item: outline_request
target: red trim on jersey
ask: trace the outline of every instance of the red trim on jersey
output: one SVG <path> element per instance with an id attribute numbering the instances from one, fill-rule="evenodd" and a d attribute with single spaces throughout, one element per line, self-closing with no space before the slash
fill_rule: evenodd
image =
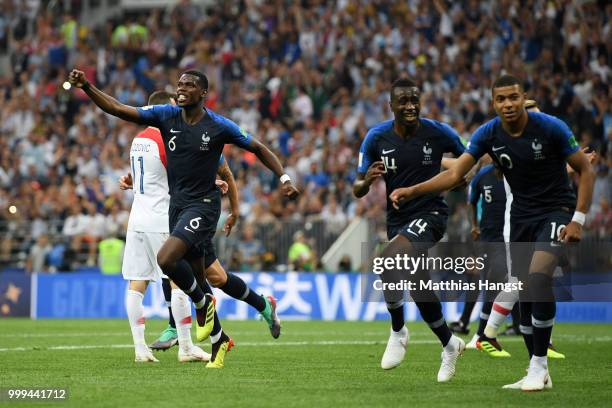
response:
<path id="1" fill-rule="evenodd" d="M 511 311 L 510 309 L 507 309 L 503 307 L 496 303 L 494 303 L 492 308 L 497 312 L 504 315 L 508 315 Z"/>
<path id="2" fill-rule="evenodd" d="M 158 146 L 160 157 L 164 167 L 167 167 L 167 162 L 165 148 L 162 138 L 161 133 L 157 128 L 152 127 L 148 127 L 143 131 L 141 132 L 135 137 L 140 138 L 146 138 L 154 141 Z"/>
<path id="3" fill-rule="evenodd" d="M 192 317 L 190 316 L 188 316 L 181 320 L 180 320 L 179 324 L 182 325 L 191 325 L 192 321 Z"/>
<path id="4" fill-rule="evenodd" d="M 137 319 L 136 324 L 139 325 L 144 325 L 145 323 L 145 317 L 140 317 L 142 318 Z"/>

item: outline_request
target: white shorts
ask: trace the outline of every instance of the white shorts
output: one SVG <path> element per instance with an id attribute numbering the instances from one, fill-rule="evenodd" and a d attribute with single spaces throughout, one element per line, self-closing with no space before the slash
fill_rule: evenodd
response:
<path id="1" fill-rule="evenodd" d="M 136 280 L 159 281 L 160 277 L 167 278 L 163 274 L 157 262 L 157 254 L 163 244 L 169 237 L 169 233 L 141 232 L 131 231 L 127 230 L 126 242 L 123 259 L 122 272 L 124 279 L 129 280 Z"/>

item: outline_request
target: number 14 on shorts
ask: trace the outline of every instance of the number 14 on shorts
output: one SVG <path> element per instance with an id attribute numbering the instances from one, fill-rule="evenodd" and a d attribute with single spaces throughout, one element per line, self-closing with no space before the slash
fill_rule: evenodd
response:
<path id="1" fill-rule="evenodd" d="M 407 232 L 416 236 L 418 236 L 424 232 L 425 231 L 428 224 L 422 219 L 414 219 L 408 226 Z"/>

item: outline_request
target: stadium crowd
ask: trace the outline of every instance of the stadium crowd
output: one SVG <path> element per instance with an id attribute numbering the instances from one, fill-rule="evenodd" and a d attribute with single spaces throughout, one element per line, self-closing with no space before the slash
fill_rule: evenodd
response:
<path id="1" fill-rule="evenodd" d="M 96 264 L 98 241 L 124 235 L 132 196 L 118 190 L 117 179 L 129 171 L 128 148 L 139 127 L 103 114 L 81 92 L 62 88 L 72 66 L 84 70 L 90 81 L 125 104 L 145 105 L 148 94 L 157 89 L 173 88 L 180 72 L 194 67 L 207 73 L 211 85 L 207 105 L 271 145 L 304 192 L 297 202 L 285 202 L 277 190 L 277 179 L 248 153 L 228 146 L 224 153 L 236 177 L 241 201 L 241 226 L 229 239 L 217 241 L 220 256 L 232 270 L 268 268 L 287 263 L 301 269 L 319 269 L 317 259 L 354 216 L 367 216 L 384 225 L 385 187 L 379 182 L 365 199 L 357 201 L 351 195 L 360 144 L 369 127 L 392 116 L 388 106 L 390 83 L 399 76 L 409 76 L 422 85 L 422 115 L 450 123 L 465 139 L 491 115 L 490 83 L 503 69 L 524 79 L 529 97 L 537 100 L 541 110 L 566 120 L 582 146 L 589 146 L 600 154 L 595 164 L 597 177 L 587 233 L 608 240 L 612 231 L 611 189 L 612 141 L 612 5 L 603 1 L 534 0 L 394 1 L 227 1 L 206 9 L 188 0 L 181 0 L 172 8 L 130 13 L 95 27 L 77 19 L 79 2 L 0 0 L 0 52 L 6 63 L 0 77 L 0 264 L 20 255 L 24 262 L 30 253 L 75 252 L 72 264 Z M 449 239 L 467 240 L 470 228 L 466 214 L 465 190 L 448 194 L 453 213 L 449 221 Z M 38 257 L 38 263 L 26 262 L 34 270 L 48 268 Z M 58 270 L 74 266 L 57 260 Z M 76 8 L 61 10 L 67 2 Z M 293 260 L 288 248 L 293 241 Z"/>

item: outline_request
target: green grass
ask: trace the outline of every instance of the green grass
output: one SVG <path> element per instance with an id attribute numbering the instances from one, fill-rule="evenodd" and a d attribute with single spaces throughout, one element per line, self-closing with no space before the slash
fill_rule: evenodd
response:
<path id="1" fill-rule="evenodd" d="M 500 339 L 513 357 L 508 359 L 492 359 L 480 352 L 468 350 L 459 361 L 456 376 L 450 384 L 436 384 L 441 349 L 423 323 L 410 323 L 411 341 L 403 366 L 387 372 L 378 368 L 388 333 L 388 322 L 285 322 L 281 339 L 273 341 L 263 322 L 224 322 L 225 328 L 234 338 L 238 346 L 226 357 L 226 367 L 221 370 L 208 370 L 201 363 L 179 364 L 176 356 L 177 348 L 157 355 L 162 364 L 134 364 L 128 321 L 114 320 L 51 320 L 39 321 L 2 319 L 0 323 L 0 387 L 67 387 L 70 393 L 67 401 L 29 406 L 181 407 L 209 406 L 280 407 L 309 406 L 325 407 L 386 406 L 489 406 L 592 407 L 612 405 L 612 325 L 596 325 L 560 324 L 555 327 L 554 338 L 556 346 L 568 356 L 566 360 L 551 360 L 549 366 L 554 385 L 553 390 L 539 393 L 527 393 L 500 389 L 501 385 L 516 381 L 524 374 L 527 360 L 522 340 L 516 337 Z M 147 321 L 147 340 L 152 341 L 165 325 L 163 321 Z M 77 349 L 60 349 L 71 345 Z"/>

